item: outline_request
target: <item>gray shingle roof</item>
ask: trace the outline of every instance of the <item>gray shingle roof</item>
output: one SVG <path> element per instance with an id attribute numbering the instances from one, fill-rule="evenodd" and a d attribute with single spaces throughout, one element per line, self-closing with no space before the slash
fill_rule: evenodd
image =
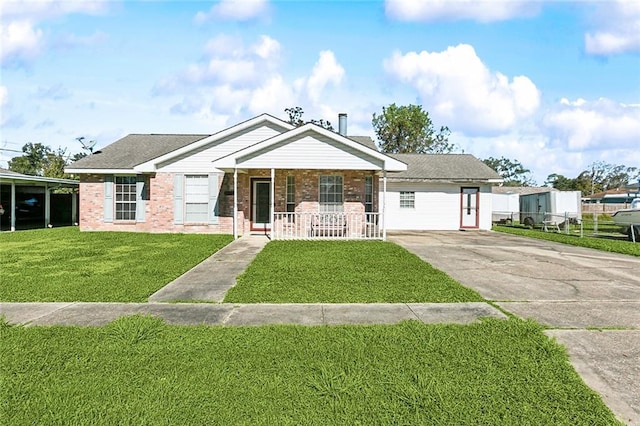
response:
<path id="1" fill-rule="evenodd" d="M 407 164 L 407 171 L 389 174 L 389 179 L 402 179 L 435 180 L 447 181 L 454 180 L 478 180 L 482 181 L 490 179 L 501 179 L 500 175 L 481 161 L 469 154 L 387 154 L 390 156 Z"/>
<path id="2" fill-rule="evenodd" d="M 348 138 L 357 142 L 367 147 L 376 151 L 378 151 L 378 148 L 373 140 L 368 136 L 347 136 Z"/>
<path id="3" fill-rule="evenodd" d="M 183 147 L 211 135 L 203 134 L 182 135 L 178 134 L 131 134 L 126 136 L 98 151 L 69 165 L 66 169 L 130 169 L 138 165 Z"/>

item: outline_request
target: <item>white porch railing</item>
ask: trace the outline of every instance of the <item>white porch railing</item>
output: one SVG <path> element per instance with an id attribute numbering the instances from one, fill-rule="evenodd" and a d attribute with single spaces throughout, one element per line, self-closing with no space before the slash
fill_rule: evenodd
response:
<path id="1" fill-rule="evenodd" d="M 381 213 L 291 213 L 275 212 L 274 217 L 274 223 L 272 227 L 271 238 L 275 240 L 301 239 L 383 239 L 383 233 L 381 225 Z"/>

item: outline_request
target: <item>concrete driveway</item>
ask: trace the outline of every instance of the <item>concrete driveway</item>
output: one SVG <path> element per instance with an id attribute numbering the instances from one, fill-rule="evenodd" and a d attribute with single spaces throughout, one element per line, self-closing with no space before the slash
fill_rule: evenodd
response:
<path id="1" fill-rule="evenodd" d="M 607 253 L 594 250 L 492 232 L 456 232 L 397 233 L 389 235 L 389 240 L 401 245 L 470 288 L 474 289 L 503 309 L 523 318 L 532 318 L 549 327 L 548 334 L 567 347 L 573 365 L 588 385 L 601 394 L 604 400 L 620 419 L 631 425 L 640 425 L 640 258 Z"/>

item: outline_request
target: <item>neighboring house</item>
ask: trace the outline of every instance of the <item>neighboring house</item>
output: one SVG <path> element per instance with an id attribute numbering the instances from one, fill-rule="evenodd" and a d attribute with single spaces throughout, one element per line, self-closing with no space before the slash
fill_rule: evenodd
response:
<path id="1" fill-rule="evenodd" d="M 77 190 L 79 182 L 74 180 L 53 178 L 27 175 L 0 168 L 0 204 L 2 212 L 0 216 L 0 230 L 12 230 L 37 227 L 46 227 L 50 225 L 71 225 L 77 222 Z M 53 191 L 62 188 L 67 189 L 67 193 L 60 194 Z"/>
<path id="2" fill-rule="evenodd" d="M 276 238 L 340 237 L 355 238 L 384 238 L 386 228 L 398 229 L 391 204 L 396 197 L 414 195 L 413 209 L 422 208 L 428 218 L 433 207 L 416 201 L 415 190 L 403 189 L 402 182 L 413 177 L 394 177 L 413 168 L 400 156 L 391 156 L 380 153 L 369 137 L 346 137 L 346 115 L 341 115 L 338 134 L 310 123 L 297 128 L 270 115 L 264 114 L 212 135 L 129 135 L 66 168 L 66 173 L 80 174 L 80 226 L 82 230 L 136 230 L 154 232 L 192 232 L 231 233 L 237 236 L 252 232 L 265 232 Z M 461 200 L 480 200 L 479 191 L 489 192 L 489 182 L 469 180 L 469 197 L 462 195 L 460 182 L 468 182 L 462 177 L 443 176 L 448 181 L 437 188 L 456 194 L 456 208 L 445 215 L 460 217 Z M 459 229 L 460 225 L 446 220 L 433 229 Z M 477 222 L 462 223 L 471 227 L 488 228 L 479 214 Z M 417 186 L 438 185 L 431 177 L 424 176 Z M 479 161 L 470 156 L 464 156 L 467 165 Z M 407 214 L 411 202 L 406 198 L 402 203 Z M 403 229 L 424 229 L 416 219 L 416 227 Z M 479 203 L 468 208 L 477 213 Z M 465 174 L 465 170 L 456 168 L 456 173 Z"/>
<path id="3" fill-rule="evenodd" d="M 586 203 L 615 204 L 628 204 L 640 196 L 640 190 L 637 183 L 636 185 L 630 185 L 624 188 L 616 188 L 583 197 L 583 201 Z"/>

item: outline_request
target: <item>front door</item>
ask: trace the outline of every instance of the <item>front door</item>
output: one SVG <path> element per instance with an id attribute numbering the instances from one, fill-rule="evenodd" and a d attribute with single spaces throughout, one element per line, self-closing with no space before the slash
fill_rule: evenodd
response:
<path id="1" fill-rule="evenodd" d="M 463 187 L 461 190 L 461 221 L 460 228 L 479 228 L 479 188 L 467 188 Z"/>
<path id="2" fill-rule="evenodd" d="M 270 207 L 271 197 L 270 191 L 271 187 L 271 182 L 267 180 L 253 180 L 252 197 L 252 217 L 251 230 L 265 230 L 271 228 L 271 211 Z"/>

